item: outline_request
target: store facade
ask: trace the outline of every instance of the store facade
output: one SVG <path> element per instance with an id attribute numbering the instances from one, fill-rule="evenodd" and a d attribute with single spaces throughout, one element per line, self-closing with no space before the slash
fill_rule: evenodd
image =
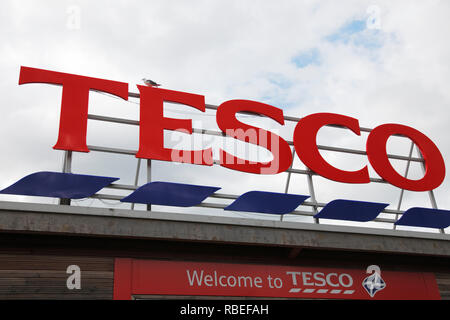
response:
<path id="1" fill-rule="evenodd" d="M 88 213 L 84 208 L 43 205 L 30 205 L 2 202 L 0 206 L 1 243 L 0 254 L 0 299 L 158 299 L 165 298 L 212 299 L 217 298 L 262 299 L 450 299 L 450 249 L 446 235 L 401 231 L 380 231 L 376 229 L 247 220 L 228 218 L 216 218 L 156 212 L 140 213 L 124 210 L 92 209 Z M 68 268 L 74 265 L 80 268 L 80 288 L 69 289 L 72 273 L 67 273 Z"/>
<path id="2" fill-rule="evenodd" d="M 53 148 L 64 152 L 63 172 L 40 171 L 27 175 L 0 192 L 6 195 L 55 198 L 60 204 L 0 201 L 0 299 L 103 299 L 214 298 L 324 299 L 450 299 L 450 239 L 446 231 L 450 224 L 450 211 L 438 208 L 433 190 L 441 185 L 445 177 L 445 162 L 437 146 L 424 134 L 412 127 L 390 123 L 371 128 L 360 127 L 357 119 L 340 114 L 316 113 L 299 118 L 284 116 L 282 109 L 259 102 L 246 100 L 229 100 L 218 106 L 206 105 L 205 96 L 147 86 L 138 86 L 139 93 L 129 92 L 127 83 L 25 67 L 21 67 L 19 84 L 40 83 L 63 86 L 58 138 Z M 181 183 L 152 180 L 152 161 L 176 162 L 210 169 L 214 165 L 240 174 L 273 175 L 284 174 L 286 178 L 284 193 L 279 190 L 261 191 L 257 185 L 243 193 L 230 188 L 233 194 L 218 192 L 221 188 L 220 178 L 214 186 L 202 184 L 187 184 L 191 179 L 180 177 Z M 242 159 L 219 148 L 219 159 L 213 159 L 212 148 L 189 150 L 170 149 L 164 142 L 166 131 L 178 131 L 191 135 L 222 137 L 263 148 L 272 155 L 270 161 Z M 113 177 L 72 173 L 73 153 L 90 151 L 131 157 L 136 163 L 135 184 L 116 183 L 122 174 L 135 168 L 116 168 Z M 139 127 L 138 150 L 87 144 L 87 120 Z M 139 120 L 88 113 L 90 92 L 102 92 L 122 100 L 139 99 Z M 365 150 L 317 144 L 317 134 L 323 126 L 358 136 L 367 134 Z M 168 118 L 164 114 L 165 103 L 171 103 L 182 109 L 188 107 L 203 112 L 210 111 L 218 130 L 194 128 L 191 119 Z M 336 198 L 323 203 L 317 200 L 313 176 L 353 186 L 355 200 Z M 357 187 L 371 183 L 398 189 L 400 195 L 395 209 L 393 203 L 363 201 Z M 270 118 L 283 127 L 287 121 L 295 126 L 290 139 L 285 139 L 273 132 L 239 121 L 238 115 Z M 321 151 L 364 157 L 365 165 L 352 171 L 341 170 L 325 160 Z M 401 210 L 404 191 L 427 192 L 431 202 Z M 410 143 L 409 156 L 387 153 L 390 137 L 401 137 Z M 72 205 L 76 199 L 113 200 L 118 205 L 130 205 L 129 209 Z M 293 175 L 303 175 L 308 193 L 288 193 Z M 423 168 L 420 179 L 407 178 L 410 163 L 418 164 Z M 390 161 L 406 162 L 406 174 L 398 173 Z M 141 162 L 146 165 L 146 182 L 139 183 Z M 303 163 L 302 169 L 294 166 L 295 156 Z M 419 156 L 412 156 L 415 147 Z"/>

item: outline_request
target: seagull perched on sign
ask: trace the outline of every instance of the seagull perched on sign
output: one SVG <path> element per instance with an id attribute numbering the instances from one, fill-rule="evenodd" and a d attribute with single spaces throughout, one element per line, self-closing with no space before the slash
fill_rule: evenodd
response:
<path id="1" fill-rule="evenodd" d="M 154 87 L 158 87 L 162 85 L 160 84 L 159 84 L 149 79 L 143 78 L 142 80 L 147 86 Z"/>

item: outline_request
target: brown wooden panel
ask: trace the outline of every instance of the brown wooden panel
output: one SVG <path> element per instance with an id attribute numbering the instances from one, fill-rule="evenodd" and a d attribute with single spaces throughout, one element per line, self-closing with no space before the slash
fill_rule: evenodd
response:
<path id="1" fill-rule="evenodd" d="M 438 284 L 438 285 L 440 292 L 446 293 L 444 292 L 450 292 L 450 285 L 446 284 Z"/>
<path id="2" fill-rule="evenodd" d="M 383 270 L 425 272 L 435 272 L 442 299 L 450 299 L 450 292 L 448 288 L 450 277 L 450 259 L 440 257 L 367 253 L 362 252 L 318 250 L 302 249 L 296 258 L 288 258 L 292 248 L 233 245 L 229 245 L 201 242 L 194 243 L 170 241 L 155 241 L 136 239 L 115 239 L 41 235 L 0 234 L 0 299 L 111 299 L 113 290 L 113 275 L 114 257 L 121 257 L 145 259 L 161 259 L 193 261 L 292 265 L 298 265 L 358 268 L 364 268 L 371 264 L 378 264 Z M 66 280 L 69 275 L 65 273 L 67 266 L 72 264 L 80 266 L 82 273 L 82 287 L 80 291 L 66 289 Z"/>
<path id="3" fill-rule="evenodd" d="M 448 273 L 435 273 L 436 279 L 445 280 L 449 280 L 450 278 L 450 266 L 448 267 L 449 271 Z"/>
<path id="4" fill-rule="evenodd" d="M 34 293 L 30 294 L 16 294 L 13 296 L 9 295 L 6 297 L 1 296 L 0 300 L 108 300 L 112 299 L 111 294 L 92 294 L 88 295 L 84 293 L 72 293 L 68 294 L 50 293 Z"/>
<path id="5" fill-rule="evenodd" d="M 435 273 L 436 280 L 437 282 L 441 297 L 441 299 L 446 300 L 450 300 L 450 267 L 448 273 Z"/>
<path id="6" fill-rule="evenodd" d="M 0 279 L 8 277 L 15 278 L 67 278 L 68 274 L 64 271 L 52 270 L 0 270 Z M 113 272 L 95 271 L 87 271 L 83 270 L 83 278 L 88 279 L 109 279 L 113 277 Z"/>
<path id="7" fill-rule="evenodd" d="M 114 259 L 106 257 L 97 257 L 41 255 L 26 255 L 0 254 L 0 299 L 112 299 L 113 293 L 113 275 Z M 66 284 L 67 278 L 71 275 L 66 273 L 68 265 L 79 265 L 81 272 L 81 290 L 69 290 Z"/>
<path id="8" fill-rule="evenodd" d="M 440 285 L 446 285 L 450 286 L 450 279 L 437 279 L 437 283 Z"/>
<path id="9" fill-rule="evenodd" d="M 94 270 L 107 271 L 113 271 L 113 265 L 112 263 L 113 259 L 92 257 L 77 257 L 55 256 L 51 255 L 47 256 L 37 255 L 0 255 L 0 270 L 66 270 L 67 267 L 74 264 L 79 266 L 83 270 L 96 271 Z"/>

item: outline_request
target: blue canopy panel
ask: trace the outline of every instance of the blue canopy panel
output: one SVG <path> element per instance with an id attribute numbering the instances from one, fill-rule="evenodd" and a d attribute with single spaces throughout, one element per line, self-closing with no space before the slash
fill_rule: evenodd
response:
<path id="1" fill-rule="evenodd" d="M 253 212 L 273 214 L 281 215 L 290 213 L 306 200 L 309 196 L 267 192 L 257 191 L 251 191 L 242 195 L 226 208 L 224 210 L 234 211 Z"/>
<path id="2" fill-rule="evenodd" d="M 444 210 L 424 208 L 415 207 L 411 208 L 404 212 L 400 219 L 395 223 L 397 225 L 432 228 L 444 229 L 450 226 L 450 211 Z"/>
<path id="3" fill-rule="evenodd" d="M 122 202 L 149 204 L 172 206 L 185 207 L 195 206 L 199 204 L 213 193 L 220 189 L 219 187 L 200 186 L 196 185 L 162 182 L 152 182 L 142 186 L 128 196 L 120 200 Z"/>
<path id="4" fill-rule="evenodd" d="M 100 190 L 115 181 L 120 179 L 119 178 L 96 176 L 67 173 L 51 172 L 39 172 L 28 175 L 0 192 L 2 194 L 8 194 L 34 196 L 52 197 L 68 199 L 79 199 L 88 197 L 93 195 Z"/>
<path id="5" fill-rule="evenodd" d="M 361 201 L 345 200 L 337 199 L 339 200 L 334 200 L 328 203 L 319 213 L 314 216 L 314 218 L 320 218 L 340 220 L 354 221 L 361 222 L 366 222 L 374 220 L 389 204 L 379 203 L 365 202 Z"/>

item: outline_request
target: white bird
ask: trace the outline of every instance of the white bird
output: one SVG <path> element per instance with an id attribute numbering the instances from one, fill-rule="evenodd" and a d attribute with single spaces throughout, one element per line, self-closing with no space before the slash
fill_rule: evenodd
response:
<path id="1" fill-rule="evenodd" d="M 158 87 L 162 85 L 160 84 L 159 84 L 149 79 L 143 78 L 142 80 L 144 83 L 145 84 L 148 86 L 153 87 Z"/>

